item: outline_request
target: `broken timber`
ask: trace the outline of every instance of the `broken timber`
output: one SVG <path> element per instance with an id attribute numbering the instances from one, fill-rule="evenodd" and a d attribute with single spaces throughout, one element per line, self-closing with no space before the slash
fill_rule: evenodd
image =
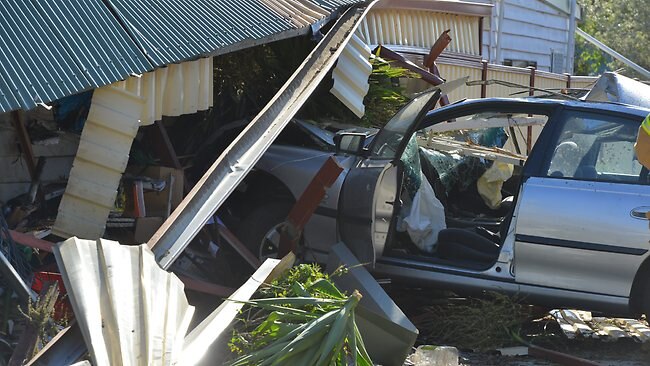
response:
<path id="1" fill-rule="evenodd" d="M 271 101 L 231 144 L 215 162 L 167 220 L 148 242 L 162 268 L 167 269 L 187 246 L 192 239 L 238 185 L 312 93 L 336 61 L 345 46 L 349 42 L 364 16 L 377 1 L 370 4 L 352 7 L 346 11 Z"/>

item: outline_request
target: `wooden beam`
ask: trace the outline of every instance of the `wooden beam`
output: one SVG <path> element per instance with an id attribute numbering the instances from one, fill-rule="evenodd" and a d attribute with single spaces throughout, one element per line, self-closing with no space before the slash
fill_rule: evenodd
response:
<path id="1" fill-rule="evenodd" d="M 30 175 L 32 181 L 37 179 L 37 168 L 34 157 L 31 141 L 28 134 L 27 130 L 25 126 L 25 122 L 24 111 L 20 110 L 12 112 L 14 126 L 15 126 L 22 152 L 25 154 L 25 158 Z"/>
<path id="2" fill-rule="evenodd" d="M 51 242 L 45 240 L 39 239 L 31 235 L 23 233 L 18 232 L 13 230 L 9 230 L 11 236 L 15 243 L 26 246 L 32 248 L 41 250 L 47 252 L 52 253 L 53 249 L 52 249 L 55 244 Z"/>
<path id="3" fill-rule="evenodd" d="M 165 127 L 161 121 L 156 121 L 152 126 L 147 127 L 145 135 L 156 155 L 160 159 L 162 164 L 177 169 L 182 169 L 182 166 L 174 149 Z"/>

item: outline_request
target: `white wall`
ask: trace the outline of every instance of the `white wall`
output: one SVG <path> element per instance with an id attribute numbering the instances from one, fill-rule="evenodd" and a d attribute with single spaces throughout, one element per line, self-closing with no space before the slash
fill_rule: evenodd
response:
<path id="1" fill-rule="evenodd" d="M 496 34 L 498 27 L 498 10 L 496 6 L 493 10 L 492 19 L 484 19 L 483 50 L 483 57 L 493 63 L 502 64 L 504 59 L 535 61 L 539 70 L 560 72 L 566 72 L 563 65 L 561 70 L 551 70 L 551 55 L 553 50 L 561 53 L 566 56 L 567 51 L 569 20 L 568 14 L 553 7 L 542 0 L 503 0 L 505 9 L 503 23 L 502 42 L 495 42 Z M 497 60 L 496 44 L 501 43 L 501 57 Z M 480 2 L 488 2 L 497 3 L 496 0 L 484 0 Z"/>

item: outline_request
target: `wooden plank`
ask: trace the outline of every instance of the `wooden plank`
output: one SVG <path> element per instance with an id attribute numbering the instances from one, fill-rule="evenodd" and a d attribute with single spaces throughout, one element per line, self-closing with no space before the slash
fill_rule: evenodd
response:
<path id="1" fill-rule="evenodd" d="M 10 234 L 12 238 L 16 243 L 36 249 L 51 253 L 53 252 L 53 247 L 55 244 L 51 242 L 45 240 L 39 239 L 29 234 L 21 233 L 13 230 L 9 230 Z"/>
<path id="2" fill-rule="evenodd" d="M 32 148 L 31 142 L 27 131 L 25 125 L 24 111 L 19 110 L 12 112 L 14 123 L 20 144 L 22 152 L 25 156 L 25 160 L 32 180 L 36 179 L 36 165 Z"/>

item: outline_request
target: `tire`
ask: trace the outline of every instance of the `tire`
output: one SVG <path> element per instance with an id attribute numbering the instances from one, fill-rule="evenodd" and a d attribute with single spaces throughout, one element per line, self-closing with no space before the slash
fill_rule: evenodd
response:
<path id="1" fill-rule="evenodd" d="M 257 207 L 240 222 L 236 233 L 240 241 L 242 241 L 252 253 L 262 260 L 269 258 L 276 258 L 279 241 L 279 233 L 271 232 L 285 221 L 293 205 L 291 203 L 282 201 L 275 202 L 269 202 Z"/>
<path id="2" fill-rule="evenodd" d="M 646 319 L 650 318 L 650 280 L 645 279 L 643 284 L 642 291 L 640 295 L 640 301 L 636 304 L 640 305 L 638 309 L 646 316 Z M 645 274 L 647 275 L 648 273 L 646 270 Z"/>

